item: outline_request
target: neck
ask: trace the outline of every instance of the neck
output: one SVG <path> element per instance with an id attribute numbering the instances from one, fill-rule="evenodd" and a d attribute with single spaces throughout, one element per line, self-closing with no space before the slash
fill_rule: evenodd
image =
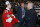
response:
<path id="1" fill-rule="evenodd" d="M 23 8 L 25 7 L 20 7 Z"/>
<path id="2" fill-rule="evenodd" d="M 33 9 L 31 8 L 27 8 L 27 10 Z"/>
<path id="3" fill-rule="evenodd" d="M 10 8 L 6 7 L 7 10 L 10 10 Z"/>
<path id="4" fill-rule="evenodd" d="M 28 7 L 27 10 L 30 10 Z"/>

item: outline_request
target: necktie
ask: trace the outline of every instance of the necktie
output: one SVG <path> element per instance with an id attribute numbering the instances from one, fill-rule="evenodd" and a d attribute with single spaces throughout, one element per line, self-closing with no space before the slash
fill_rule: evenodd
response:
<path id="1" fill-rule="evenodd" d="M 22 9 L 22 17 L 23 19 L 25 15 L 25 11 L 23 7 Z"/>

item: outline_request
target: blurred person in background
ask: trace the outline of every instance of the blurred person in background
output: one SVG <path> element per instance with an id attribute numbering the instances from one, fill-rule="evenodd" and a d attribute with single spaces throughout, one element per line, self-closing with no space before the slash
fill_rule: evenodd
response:
<path id="1" fill-rule="evenodd" d="M 13 14 L 11 9 L 12 5 L 12 3 L 8 1 L 7 0 L 5 4 L 7 5 L 7 6 L 5 10 L 4 9 L 2 17 L 3 23 L 3 27 L 12 27 L 13 24 L 15 24 L 15 22 L 19 22 L 19 20 L 17 20 L 15 16 Z"/>
<path id="2" fill-rule="evenodd" d="M 25 14 L 25 18 L 24 18 L 26 25 L 26 27 L 36 27 L 37 17 L 37 13 L 36 13 L 34 9 L 33 11 L 33 3 L 31 2 L 30 1 L 27 5 L 27 9 Z"/>
<path id="3" fill-rule="evenodd" d="M 18 18 L 20 22 L 19 21 L 18 27 L 22 27 L 21 26 L 22 23 L 23 27 L 25 27 L 24 23 L 24 19 L 23 19 L 25 16 L 25 9 L 27 8 L 24 8 L 24 3 L 22 1 L 21 6 L 22 7 L 18 7 L 17 15 L 17 19 Z"/>

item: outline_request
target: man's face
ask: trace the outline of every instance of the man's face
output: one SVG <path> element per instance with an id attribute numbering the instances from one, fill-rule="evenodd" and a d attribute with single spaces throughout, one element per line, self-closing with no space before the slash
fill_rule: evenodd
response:
<path id="1" fill-rule="evenodd" d="M 21 7 L 25 8 L 24 7 L 24 3 L 21 3 Z"/>
<path id="2" fill-rule="evenodd" d="M 33 4 L 32 3 L 28 3 L 27 7 L 28 9 L 32 9 L 33 8 Z"/>
<path id="3" fill-rule="evenodd" d="M 9 3 L 8 8 L 11 8 L 11 5 Z"/>

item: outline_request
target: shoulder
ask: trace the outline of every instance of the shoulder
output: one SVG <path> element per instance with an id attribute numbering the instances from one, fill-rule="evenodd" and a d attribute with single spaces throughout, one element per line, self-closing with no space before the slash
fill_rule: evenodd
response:
<path id="1" fill-rule="evenodd" d="M 19 6 L 18 9 L 21 9 L 21 6 Z"/>
<path id="2" fill-rule="evenodd" d="M 24 8 L 25 10 L 27 9 L 25 8 Z"/>
<path id="3" fill-rule="evenodd" d="M 21 8 L 21 6 L 17 7 L 20 8 Z"/>
<path id="4" fill-rule="evenodd" d="M 21 10 L 21 7 L 18 7 L 18 10 Z"/>
<path id="5" fill-rule="evenodd" d="M 36 10 L 32 9 L 29 11 L 33 12 Z"/>
<path id="6" fill-rule="evenodd" d="M 32 13 L 36 13 L 36 12 L 33 8 L 31 11 Z"/>
<path id="7" fill-rule="evenodd" d="M 8 9 L 7 11 L 6 9 L 2 12 L 7 13 L 8 13 Z"/>

